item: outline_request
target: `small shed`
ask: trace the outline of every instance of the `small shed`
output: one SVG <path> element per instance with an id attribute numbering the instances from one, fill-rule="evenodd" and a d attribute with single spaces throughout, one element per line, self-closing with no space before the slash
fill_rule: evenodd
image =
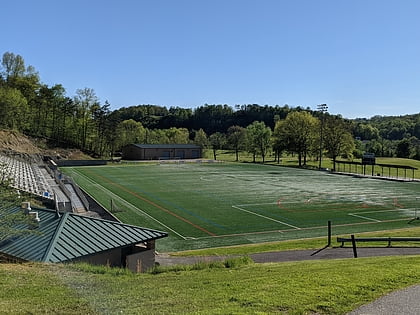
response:
<path id="1" fill-rule="evenodd" d="M 201 147 L 196 145 L 190 144 L 132 144 L 125 146 L 122 150 L 122 159 L 127 160 L 146 160 L 179 159 L 198 159 L 202 157 L 202 151 Z"/>
<path id="2" fill-rule="evenodd" d="M 8 210 L 12 212 L 23 211 L 28 213 L 33 219 L 31 226 L 33 233 L 7 239 L 0 242 L 0 253 L 9 260 L 58 263 L 67 262 L 87 262 L 92 264 L 125 267 L 135 272 L 143 272 L 155 265 L 155 240 L 168 236 L 167 233 L 117 222 L 83 216 L 67 212 L 61 214 L 53 210 L 37 208 L 27 209 L 15 207 Z M 27 228 L 22 225 L 22 229 Z"/>

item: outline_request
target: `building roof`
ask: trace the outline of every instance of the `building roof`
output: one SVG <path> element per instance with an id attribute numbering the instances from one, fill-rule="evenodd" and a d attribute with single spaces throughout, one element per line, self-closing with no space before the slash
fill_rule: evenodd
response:
<path id="1" fill-rule="evenodd" d="M 144 149 L 200 149 L 201 147 L 196 145 L 190 144 L 132 144 L 135 146 Z"/>
<path id="2" fill-rule="evenodd" d="M 0 243 L 0 252 L 27 261 L 51 262 L 52 263 L 70 261 L 81 257 L 88 256 L 112 249 L 120 248 L 169 236 L 167 233 L 111 221 L 87 217 L 71 213 L 65 213 L 58 217 L 55 211 L 47 209 L 32 208 L 32 211 L 37 211 L 40 220 L 37 227 L 34 229 L 35 233 L 6 240 Z M 18 206 L 13 211 L 22 211 Z"/>

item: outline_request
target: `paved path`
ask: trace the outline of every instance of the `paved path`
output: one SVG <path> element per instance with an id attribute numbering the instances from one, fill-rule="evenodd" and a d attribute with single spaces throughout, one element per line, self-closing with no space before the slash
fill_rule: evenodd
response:
<path id="1" fill-rule="evenodd" d="M 257 263 L 278 262 L 309 260 L 330 259 L 337 259 L 350 258 L 354 259 L 353 250 L 349 246 L 344 248 L 328 248 L 315 254 L 316 250 L 295 250 L 275 252 L 269 252 L 253 254 L 248 255 Z M 420 248 L 415 248 L 383 247 L 381 248 L 358 248 L 357 253 L 358 257 L 390 256 L 397 255 L 420 255 Z M 185 257 L 173 256 L 166 254 L 158 254 L 156 257 L 156 262 L 163 266 L 167 266 L 179 264 L 192 264 L 203 261 L 215 261 L 227 259 L 229 256 L 201 256 Z"/>
<path id="2" fill-rule="evenodd" d="M 404 315 L 420 315 L 420 303 L 419 299 L 420 295 L 420 285 L 415 285 L 410 287 L 400 290 L 391 293 L 382 297 L 371 303 L 364 305 L 353 311 L 347 314 L 350 315 L 397 315 L 395 314 Z"/>
<path id="3" fill-rule="evenodd" d="M 415 285 L 404 289 L 396 291 L 384 296 L 349 313 L 346 315 L 420 315 L 420 285 Z M 325 259 L 342 259 L 344 258 L 355 259 L 351 246 L 345 248 L 328 248 L 317 252 L 314 250 L 297 250 L 252 254 L 248 255 L 257 263 L 280 262 Z M 357 248 L 357 257 L 391 256 L 396 255 L 420 255 L 420 248 L 404 248 L 393 247 L 389 248 Z M 192 264 L 202 261 L 213 261 L 226 259 L 228 256 L 183 257 L 171 256 L 167 254 L 158 254 L 156 260 L 159 264 L 168 266 L 178 264 Z"/>

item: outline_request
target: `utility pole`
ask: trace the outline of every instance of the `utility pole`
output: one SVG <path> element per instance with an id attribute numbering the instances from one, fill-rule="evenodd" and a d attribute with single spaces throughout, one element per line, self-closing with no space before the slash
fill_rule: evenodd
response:
<path id="1" fill-rule="evenodd" d="M 318 112 L 319 110 L 321 114 L 321 123 L 320 134 L 320 138 L 319 157 L 319 169 L 321 169 L 322 157 L 322 151 L 323 145 L 322 147 L 323 137 L 323 133 L 324 117 L 324 113 L 327 112 L 328 108 L 327 104 L 319 104 L 321 105 L 317 105 Z"/>

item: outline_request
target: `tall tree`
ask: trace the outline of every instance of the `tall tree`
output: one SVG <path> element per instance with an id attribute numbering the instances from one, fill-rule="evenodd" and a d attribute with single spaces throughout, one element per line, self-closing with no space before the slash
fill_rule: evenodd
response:
<path id="1" fill-rule="evenodd" d="M 93 118 L 95 125 L 95 132 L 93 144 L 93 151 L 99 156 L 104 156 L 107 145 L 106 140 L 107 131 L 109 133 L 108 129 L 113 128 L 109 121 L 110 109 L 109 110 L 110 105 L 107 100 L 104 105 L 101 106 L 99 103 L 95 104 L 92 108 Z"/>
<path id="2" fill-rule="evenodd" d="M 20 76 L 24 76 L 26 71 L 25 63 L 23 57 L 10 52 L 7 52 L 3 54 L 2 61 L 2 65 L 3 69 L 2 73 L 6 80 Z"/>
<path id="3" fill-rule="evenodd" d="M 255 155 L 259 153 L 262 158 L 262 162 L 265 163 L 265 158 L 271 147 L 271 138 L 272 132 L 270 128 L 266 126 L 264 122 L 255 121 L 250 125 L 246 127 L 248 143 L 250 150 L 253 154 L 253 160 L 255 163 Z"/>
<path id="4" fill-rule="evenodd" d="M 78 130 L 80 142 L 81 149 L 88 149 L 87 143 L 88 139 L 90 123 L 92 122 L 92 118 L 93 112 L 92 113 L 93 106 L 98 104 L 98 99 L 93 89 L 87 88 L 79 89 L 76 91 L 76 95 L 74 100 L 77 107 L 78 116 L 79 120 L 78 125 Z"/>
<path id="5" fill-rule="evenodd" d="M 141 123 L 131 119 L 125 120 L 119 123 L 116 129 L 116 134 L 119 134 L 118 148 L 121 148 L 129 144 L 146 143 L 146 136 L 147 130 L 143 127 Z"/>
<path id="6" fill-rule="evenodd" d="M 203 150 L 208 148 L 209 144 L 209 141 L 207 135 L 204 131 L 204 130 L 200 128 L 195 134 L 193 143 L 201 147 Z"/>
<path id="7" fill-rule="evenodd" d="M 26 120 L 26 115 L 28 111 L 28 107 L 27 100 L 23 96 L 19 90 L 12 88 L 4 87 L 0 87 L 0 128 L 15 129 L 21 131 L 23 130 L 27 123 Z"/>
<path id="8" fill-rule="evenodd" d="M 342 119 L 340 116 L 334 116 L 330 115 L 326 116 L 326 120 L 324 126 L 324 137 L 323 142 L 324 146 L 327 151 L 328 155 L 333 161 L 333 168 L 335 171 L 335 163 L 338 156 L 343 155 L 350 157 L 355 148 L 354 139 L 350 131 L 350 124 Z"/>
<path id="9" fill-rule="evenodd" d="M 223 133 L 217 132 L 210 135 L 209 140 L 211 146 L 213 151 L 214 160 L 218 159 L 217 158 L 217 150 L 219 150 L 223 148 L 226 143 L 226 137 Z"/>
<path id="10" fill-rule="evenodd" d="M 246 129 L 242 127 L 238 126 L 232 126 L 228 128 L 227 135 L 227 142 L 231 149 L 235 150 L 236 161 L 240 160 L 239 159 L 239 151 L 246 148 Z"/>
<path id="11" fill-rule="evenodd" d="M 279 141 L 283 142 L 289 151 L 297 153 L 298 155 L 299 166 L 305 165 L 308 151 L 309 151 L 317 135 L 318 120 L 309 113 L 305 111 L 299 112 L 292 112 L 287 116 L 285 120 L 278 121 L 276 136 L 280 137 Z"/>

